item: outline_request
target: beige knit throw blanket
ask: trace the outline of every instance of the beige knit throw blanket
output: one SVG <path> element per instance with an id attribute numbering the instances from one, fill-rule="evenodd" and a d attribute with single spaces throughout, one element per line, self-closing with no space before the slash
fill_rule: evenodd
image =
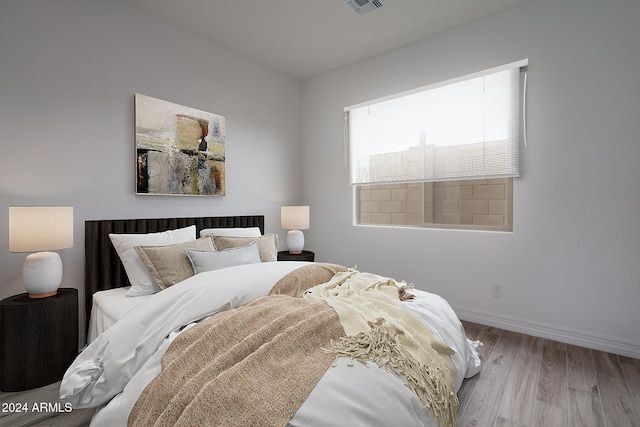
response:
<path id="1" fill-rule="evenodd" d="M 347 335 L 336 341 L 326 350 L 341 356 L 347 356 L 364 363 L 373 362 L 404 381 L 424 406 L 436 419 L 439 426 L 457 426 L 458 402 L 453 383 L 452 349 L 438 337 L 414 314 L 401 305 L 399 295 L 405 295 L 406 282 L 399 283 L 392 279 L 373 274 L 350 270 L 335 275 L 330 281 L 310 289 L 304 295 L 304 299 L 323 300 L 335 309 Z"/>
<path id="2" fill-rule="evenodd" d="M 162 371 L 145 389 L 130 414 L 129 426 L 285 426 L 338 355 L 347 356 L 363 362 L 372 361 L 401 377 L 442 426 L 457 425 L 457 399 L 451 390 L 450 357 L 451 350 L 429 332 L 421 331 L 420 320 L 414 317 L 406 319 L 395 309 L 400 308 L 398 294 L 403 286 L 396 283 L 377 284 L 372 287 L 343 285 L 358 275 L 344 267 L 328 264 L 313 264 L 295 270 L 275 285 L 270 295 L 232 311 L 221 313 L 185 331 L 174 340 L 162 359 Z M 359 310 L 365 315 L 355 313 L 355 293 L 366 293 L 361 299 L 368 307 Z M 404 326 L 399 324 L 404 320 L 411 322 Z M 340 287 L 349 293 L 343 296 Z M 334 293 L 330 298 L 322 293 Z M 308 290 L 306 298 L 299 297 Z"/>
<path id="3" fill-rule="evenodd" d="M 342 266 L 313 264 L 296 270 L 283 278 L 271 291 L 272 295 L 259 299 L 236 310 L 220 313 L 180 334 L 162 357 L 162 371 L 145 389 L 134 406 L 127 423 L 132 426 L 285 426 L 333 362 L 335 356 L 322 351 L 322 347 L 330 346 L 330 341 L 344 335 L 344 331 L 334 310 L 323 302 L 299 298 L 307 288 L 328 281 L 336 271 L 345 270 Z"/>

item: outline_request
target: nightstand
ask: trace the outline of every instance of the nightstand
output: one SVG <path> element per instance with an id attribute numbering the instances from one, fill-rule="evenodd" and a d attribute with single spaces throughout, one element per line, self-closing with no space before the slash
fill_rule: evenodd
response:
<path id="1" fill-rule="evenodd" d="M 303 251 L 299 254 L 291 254 L 287 251 L 278 251 L 277 261 L 308 261 L 313 262 L 315 256 L 314 252 L 308 251 Z"/>
<path id="2" fill-rule="evenodd" d="M 40 387 L 61 380 L 65 371 L 77 355 L 78 351 L 78 290 L 71 288 L 60 288 L 55 296 L 31 300 L 26 293 L 13 296 L 0 301 L 0 390 L 7 392 L 20 391 Z"/>

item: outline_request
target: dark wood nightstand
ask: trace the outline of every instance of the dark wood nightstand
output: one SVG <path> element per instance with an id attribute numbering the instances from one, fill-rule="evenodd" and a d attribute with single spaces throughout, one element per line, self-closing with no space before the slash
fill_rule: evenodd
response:
<path id="1" fill-rule="evenodd" d="M 313 262 L 315 256 L 314 252 L 308 251 L 303 251 L 299 254 L 291 254 L 287 251 L 278 251 L 277 261 L 308 261 Z"/>
<path id="2" fill-rule="evenodd" d="M 60 288 L 55 296 L 31 300 L 26 293 L 13 296 L 0 301 L 0 390 L 5 392 L 20 391 L 36 388 L 59 381 L 68 367 L 77 355 L 78 351 L 78 290 L 71 288 Z"/>

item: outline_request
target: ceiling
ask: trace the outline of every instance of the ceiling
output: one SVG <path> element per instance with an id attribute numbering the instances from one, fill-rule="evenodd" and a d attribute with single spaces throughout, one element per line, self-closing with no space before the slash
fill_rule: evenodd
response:
<path id="1" fill-rule="evenodd" d="M 127 0 L 143 9 L 153 12 L 178 25 L 198 33 L 219 45 L 247 56 L 267 66 L 280 71 L 296 79 L 304 80 L 409 44 L 524 2 L 527 0 L 382 0 L 384 6 L 362 17 L 342 0 Z"/>

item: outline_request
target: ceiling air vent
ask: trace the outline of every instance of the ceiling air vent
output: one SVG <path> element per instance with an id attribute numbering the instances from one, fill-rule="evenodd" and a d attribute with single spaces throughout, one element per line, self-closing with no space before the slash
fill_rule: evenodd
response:
<path id="1" fill-rule="evenodd" d="M 357 13 L 362 16 L 363 16 L 371 12 L 381 8 L 385 4 L 380 0 L 348 0 L 344 2 L 351 7 Z"/>

